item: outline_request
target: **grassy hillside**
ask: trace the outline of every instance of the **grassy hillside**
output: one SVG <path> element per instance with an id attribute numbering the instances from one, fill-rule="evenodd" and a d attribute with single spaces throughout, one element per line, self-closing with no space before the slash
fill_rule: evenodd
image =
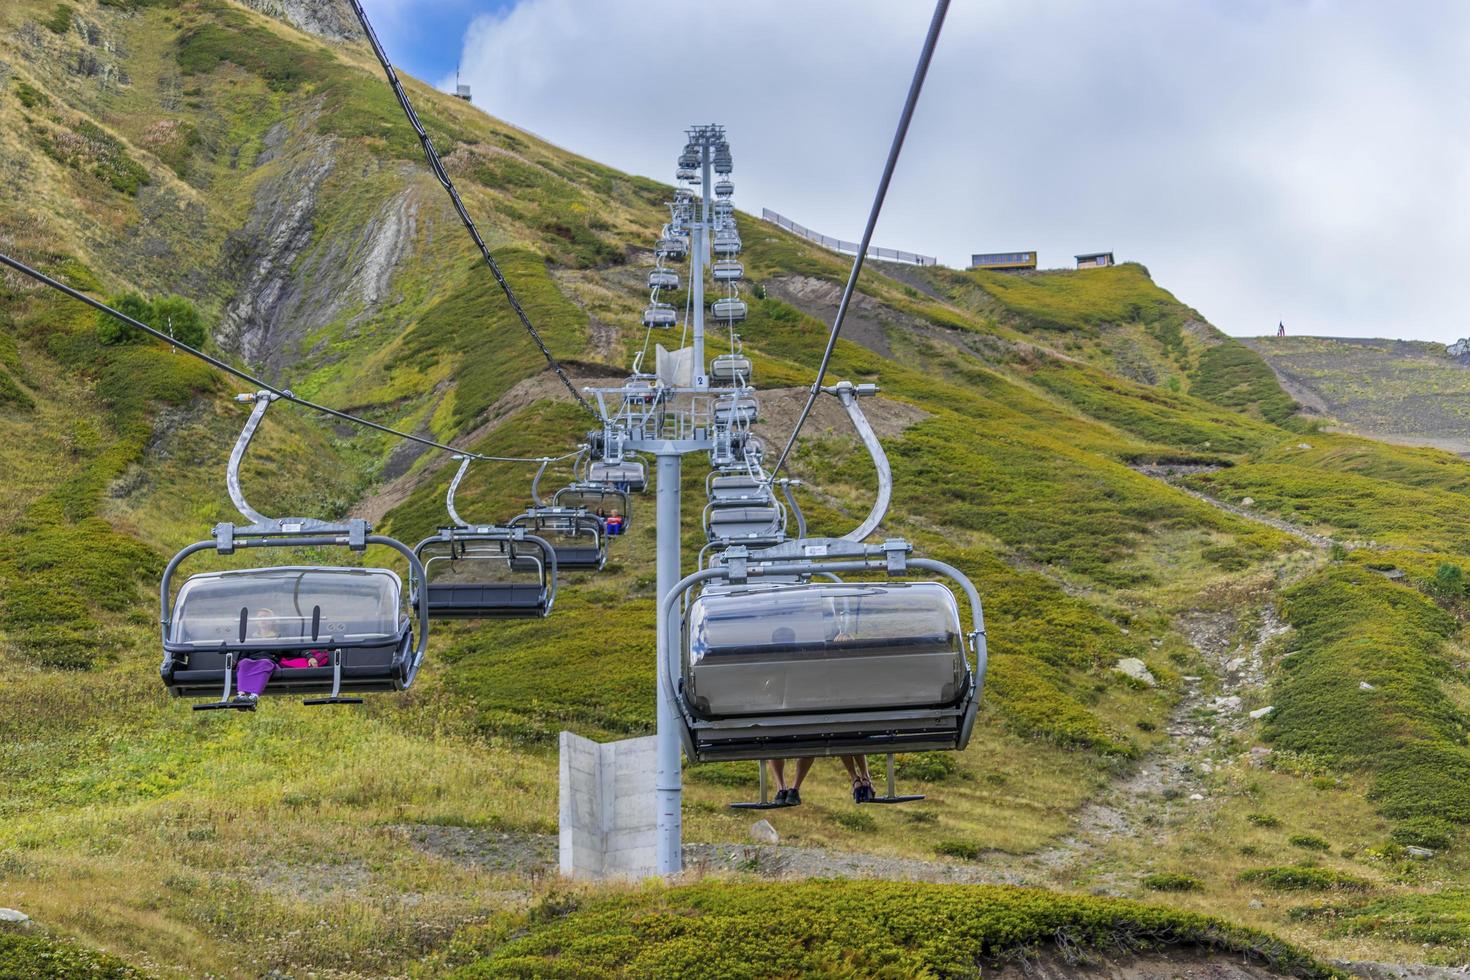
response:
<path id="1" fill-rule="evenodd" d="M 1470 451 L 1470 370 L 1460 361 L 1447 355 L 1442 344 L 1392 340 L 1305 337 L 1252 338 L 1244 342 L 1266 359 L 1292 391 L 1321 416 L 1358 433 L 1419 445 L 1435 446 L 1463 454 Z"/>
<path id="2" fill-rule="evenodd" d="M 834 376 L 880 382 L 886 400 L 873 407 L 897 480 L 885 529 L 966 570 L 984 595 L 992 661 L 984 711 L 965 753 L 900 757 L 900 777 L 922 804 L 855 809 L 836 764 L 819 764 L 802 807 L 769 818 L 817 873 L 1027 883 L 1049 892 L 960 891 L 867 883 L 768 890 L 760 854 L 706 867 L 717 882 L 663 893 L 594 889 L 562 903 L 539 836 L 555 831 L 555 735 L 564 727 L 606 739 L 649 732 L 653 722 L 653 503 L 643 496 L 604 573 L 572 573 L 546 622 L 436 626 L 429 663 L 412 692 L 341 712 L 274 702 L 252 716 L 195 715 L 159 690 L 154 584 L 165 557 L 230 515 L 222 467 L 244 413 L 232 383 L 154 345 L 104 345 L 92 316 L 9 275 L 0 286 L 0 736 L 0 904 L 22 908 L 58 936 L 162 975 L 501 973 L 555 968 L 658 973 L 729 918 L 731 943 L 756 934 L 788 939 L 798 920 L 847 922 L 860 971 L 957 970 L 1055 936 L 1085 945 L 1139 943 L 1279 951 L 1282 964 L 1317 970 L 1293 948 L 1372 959 L 1462 957 L 1467 941 L 1436 893 L 1470 887 L 1462 772 L 1470 711 L 1462 664 L 1467 538 L 1454 506 L 1470 472 L 1456 457 L 1311 430 L 1260 357 L 1224 337 L 1135 266 L 1021 277 L 876 267 L 864 273 L 851 336 L 836 346 Z M 0 245 L 96 295 L 182 293 L 206 313 L 211 348 L 322 401 L 497 455 L 560 454 L 578 443 L 588 423 L 556 388 L 468 246 L 363 47 L 314 38 L 225 0 L 19 0 L 0 10 L 0 164 L 29 178 L 0 182 Z M 579 380 L 618 377 L 642 342 L 643 268 L 670 189 L 581 159 L 412 82 L 423 118 L 527 309 Z M 267 510 L 320 517 L 381 513 L 380 527 L 411 543 L 444 521 L 445 459 L 282 406 L 271 409 L 244 477 L 248 496 Z M 742 333 L 770 407 L 808 383 L 848 261 L 741 214 L 751 313 Z M 846 426 L 814 425 L 793 459 L 814 533 L 843 533 L 867 513 L 874 477 Z M 752 764 L 690 767 L 686 836 L 737 856 L 751 821 L 723 804 L 755 792 Z M 458 495 L 464 514 L 503 520 L 528 503 L 531 467 L 476 465 Z M 810 947 L 789 968 L 838 969 L 829 949 Z M 1113 669 L 1129 656 L 1146 661 L 1154 687 Z M 686 563 L 701 544 L 692 506 L 686 511 Z M 691 460 L 686 487 L 694 500 L 704 475 Z"/>

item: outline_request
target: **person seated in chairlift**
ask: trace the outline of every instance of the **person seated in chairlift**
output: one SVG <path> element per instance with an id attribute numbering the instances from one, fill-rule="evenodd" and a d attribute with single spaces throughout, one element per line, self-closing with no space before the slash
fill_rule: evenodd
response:
<path id="1" fill-rule="evenodd" d="M 844 755 L 839 758 L 851 780 L 854 803 L 861 804 L 873 800 L 876 796 L 868 767 L 866 755 Z M 838 632 L 830 639 L 828 643 L 839 644 L 855 640 L 856 636 L 841 627 Z"/>
<path id="2" fill-rule="evenodd" d="M 280 668 L 291 669 L 330 666 L 330 651 L 314 649 L 301 654 L 283 656 L 262 651 L 239 661 L 236 668 L 237 702 L 254 704 L 264 692 L 276 670 Z M 273 639 L 279 636 L 278 624 L 273 610 L 265 608 L 256 611 L 252 624 L 256 639 Z"/>
<path id="3" fill-rule="evenodd" d="M 625 526 L 625 520 L 618 510 L 614 509 L 604 518 L 607 532 L 608 535 L 620 535 L 624 532 Z"/>

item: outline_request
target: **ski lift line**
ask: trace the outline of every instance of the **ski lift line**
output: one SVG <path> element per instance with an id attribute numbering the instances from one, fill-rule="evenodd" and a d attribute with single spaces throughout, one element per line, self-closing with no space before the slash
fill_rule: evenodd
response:
<path id="1" fill-rule="evenodd" d="M 810 389 L 809 396 L 786 444 L 770 474 L 773 479 L 780 473 L 822 389 L 822 384 L 837 342 L 851 298 L 876 226 L 942 27 L 950 0 L 937 0 L 932 18 L 865 227 L 864 232 L 837 310 L 817 375 Z"/>
<path id="2" fill-rule="evenodd" d="M 429 447 L 486 461 L 540 463 L 545 457 L 522 458 L 489 456 L 470 452 L 454 446 L 402 431 L 299 397 L 288 389 L 279 388 L 224 361 L 178 340 L 168 334 L 123 313 L 1 252 L 0 263 L 157 339 L 216 368 L 276 397 L 348 422 Z M 555 458 L 553 462 L 571 457 L 576 452 Z"/>
<path id="3" fill-rule="evenodd" d="M 406 117 L 418 137 L 431 170 L 448 194 L 457 213 L 521 323 L 550 366 L 582 409 L 600 422 L 601 417 L 575 386 L 536 330 L 502 272 L 468 212 L 453 182 L 444 167 L 430 137 L 424 129 L 386 52 L 372 27 L 360 0 L 349 0 L 369 42 Z"/>

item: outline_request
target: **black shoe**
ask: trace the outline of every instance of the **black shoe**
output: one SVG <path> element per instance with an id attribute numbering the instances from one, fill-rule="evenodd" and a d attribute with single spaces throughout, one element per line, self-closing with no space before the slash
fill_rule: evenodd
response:
<path id="1" fill-rule="evenodd" d="M 788 805 L 789 795 L 790 791 L 786 789 L 779 789 L 775 794 L 773 802 L 778 806 L 784 806 Z"/>
<path id="2" fill-rule="evenodd" d="M 798 789 L 792 788 L 787 791 L 785 802 L 787 806 L 797 806 L 801 804 L 801 800 Z"/>

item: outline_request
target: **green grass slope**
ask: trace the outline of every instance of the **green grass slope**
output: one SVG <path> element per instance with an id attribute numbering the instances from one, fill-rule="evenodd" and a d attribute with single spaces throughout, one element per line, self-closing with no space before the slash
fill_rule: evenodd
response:
<path id="1" fill-rule="evenodd" d="M 1018 278 L 874 266 L 860 284 L 878 336 L 836 345 L 834 375 L 880 383 L 892 409 L 875 408 L 897 481 L 884 529 L 967 571 L 985 598 L 992 660 L 985 709 L 965 753 L 900 758 L 901 778 L 928 799 L 912 807 L 852 809 L 836 765 L 819 765 L 804 807 L 772 816 L 786 842 L 981 869 L 999 861 L 1062 893 L 962 892 L 865 884 L 793 889 L 785 920 L 912 905 L 909 919 L 856 918 L 863 967 L 944 971 L 1060 934 L 1090 943 L 1186 941 L 1221 950 L 1288 948 L 1196 915 L 1204 910 L 1326 953 L 1345 943 L 1328 918 L 1292 914 L 1263 868 L 1365 883 L 1355 902 L 1417 902 L 1436 880 L 1470 887 L 1456 786 L 1470 706 L 1458 668 L 1465 591 L 1437 569 L 1465 551 L 1452 503 L 1470 474 L 1454 457 L 1306 430 L 1263 362 L 1222 337 L 1135 266 Z M 456 968 L 635 972 L 677 960 L 730 912 L 753 934 L 775 928 L 751 910 L 780 896 L 742 880 L 641 897 L 598 891 L 571 917 L 527 911 L 553 890 L 542 864 L 469 860 L 422 844 L 436 834 L 502 834 L 517 846 L 555 829 L 555 735 L 565 727 L 603 738 L 647 733 L 653 724 L 653 498 L 642 496 L 604 574 L 571 574 L 546 622 L 436 626 L 430 661 L 412 692 L 336 713 L 276 702 L 251 717 L 197 716 L 159 691 L 154 581 L 166 556 L 232 515 L 220 477 L 245 408 L 229 399 L 236 386 L 155 345 L 102 346 L 90 315 L 8 276 L 0 291 L 0 737 L 0 891 L 58 933 L 175 975 L 398 974 Z M 562 453 L 579 442 L 587 423 L 549 380 L 457 226 L 364 48 L 320 41 L 225 0 L 162 4 L 74 0 L 63 27 L 54 1 L 24 0 L 0 8 L 0 153 L 35 175 L 26 188 L 0 182 L 0 244 L 96 295 L 184 293 L 206 312 L 211 347 L 320 400 L 495 455 Z M 669 189 L 551 147 L 458 101 L 410 83 L 425 122 L 531 315 L 580 377 L 617 377 L 641 345 L 642 268 Z M 1158 796 L 1168 833 L 1105 840 L 1087 868 L 1030 862 L 1075 831 L 1079 814 L 1152 753 L 1168 751 L 1190 676 L 1221 690 L 1191 623 L 1208 617 L 1234 642 L 1276 600 L 1293 631 L 1263 670 L 1277 713 L 1258 725 L 1215 723 L 1205 808 Z M 439 526 L 450 470 L 442 459 L 278 405 L 261 430 L 243 481 L 257 507 L 325 518 L 373 508 L 381 527 L 411 543 Z M 804 387 L 827 335 L 815 291 L 842 282 L 846 260 L 741 214 L 751 309 L 743 337 L 762 388 Z M 844 533 L 867 513 L 874 475 L 850 433 L 812 429 L 792 460 L 814 533 Z M 691 841 L 740 842 L 749 824 L 723 804 L 753 791 L 753 765 L 690 767 L 685 819 Z M 1348 546 L 1373 538 L 1403 551 L 1323 555 L 1285 531 L 1219 508 L 1135 468 L 1159 462 L 1219 467 L 1188 478 L 1192 489 L 1304 523 Z M 527 504 L 532 467 L 476 465 L 458 501 L 464 514 L 502 520 Z M 1408 955 L 1404 931 L 1355 927 L 1350 948 L 1377 959 Z M 1160 683 L 1150 688 L 1112 669 L 1121 657 L 1144 659 Z M 1100 903 L 1070 895 L 1095 888 L 1169 908 Z M 955 925 L 977 905 L 1010 910 L 971 932 Z M 1435 841 L 1432 865 L 1403 859 L 1409 841 Z M 702 542 L 688 507 L 683 551 L 690 568 Z M 575 956 L 552 954 L 569 928 L 589 937 Z M 799 966 L 838 969 L 827 950 L 812 948 Z M 1329 844 L 1285 862 L 1292 837 Z M 954 938 L 947 953 L 912 940 L 928 931 Z M 691 460 L 685 488 L 695 500 L 704 475 Z M 1250 747 L 1274 747 L 1271 766 L 1253 766 Z"/>

